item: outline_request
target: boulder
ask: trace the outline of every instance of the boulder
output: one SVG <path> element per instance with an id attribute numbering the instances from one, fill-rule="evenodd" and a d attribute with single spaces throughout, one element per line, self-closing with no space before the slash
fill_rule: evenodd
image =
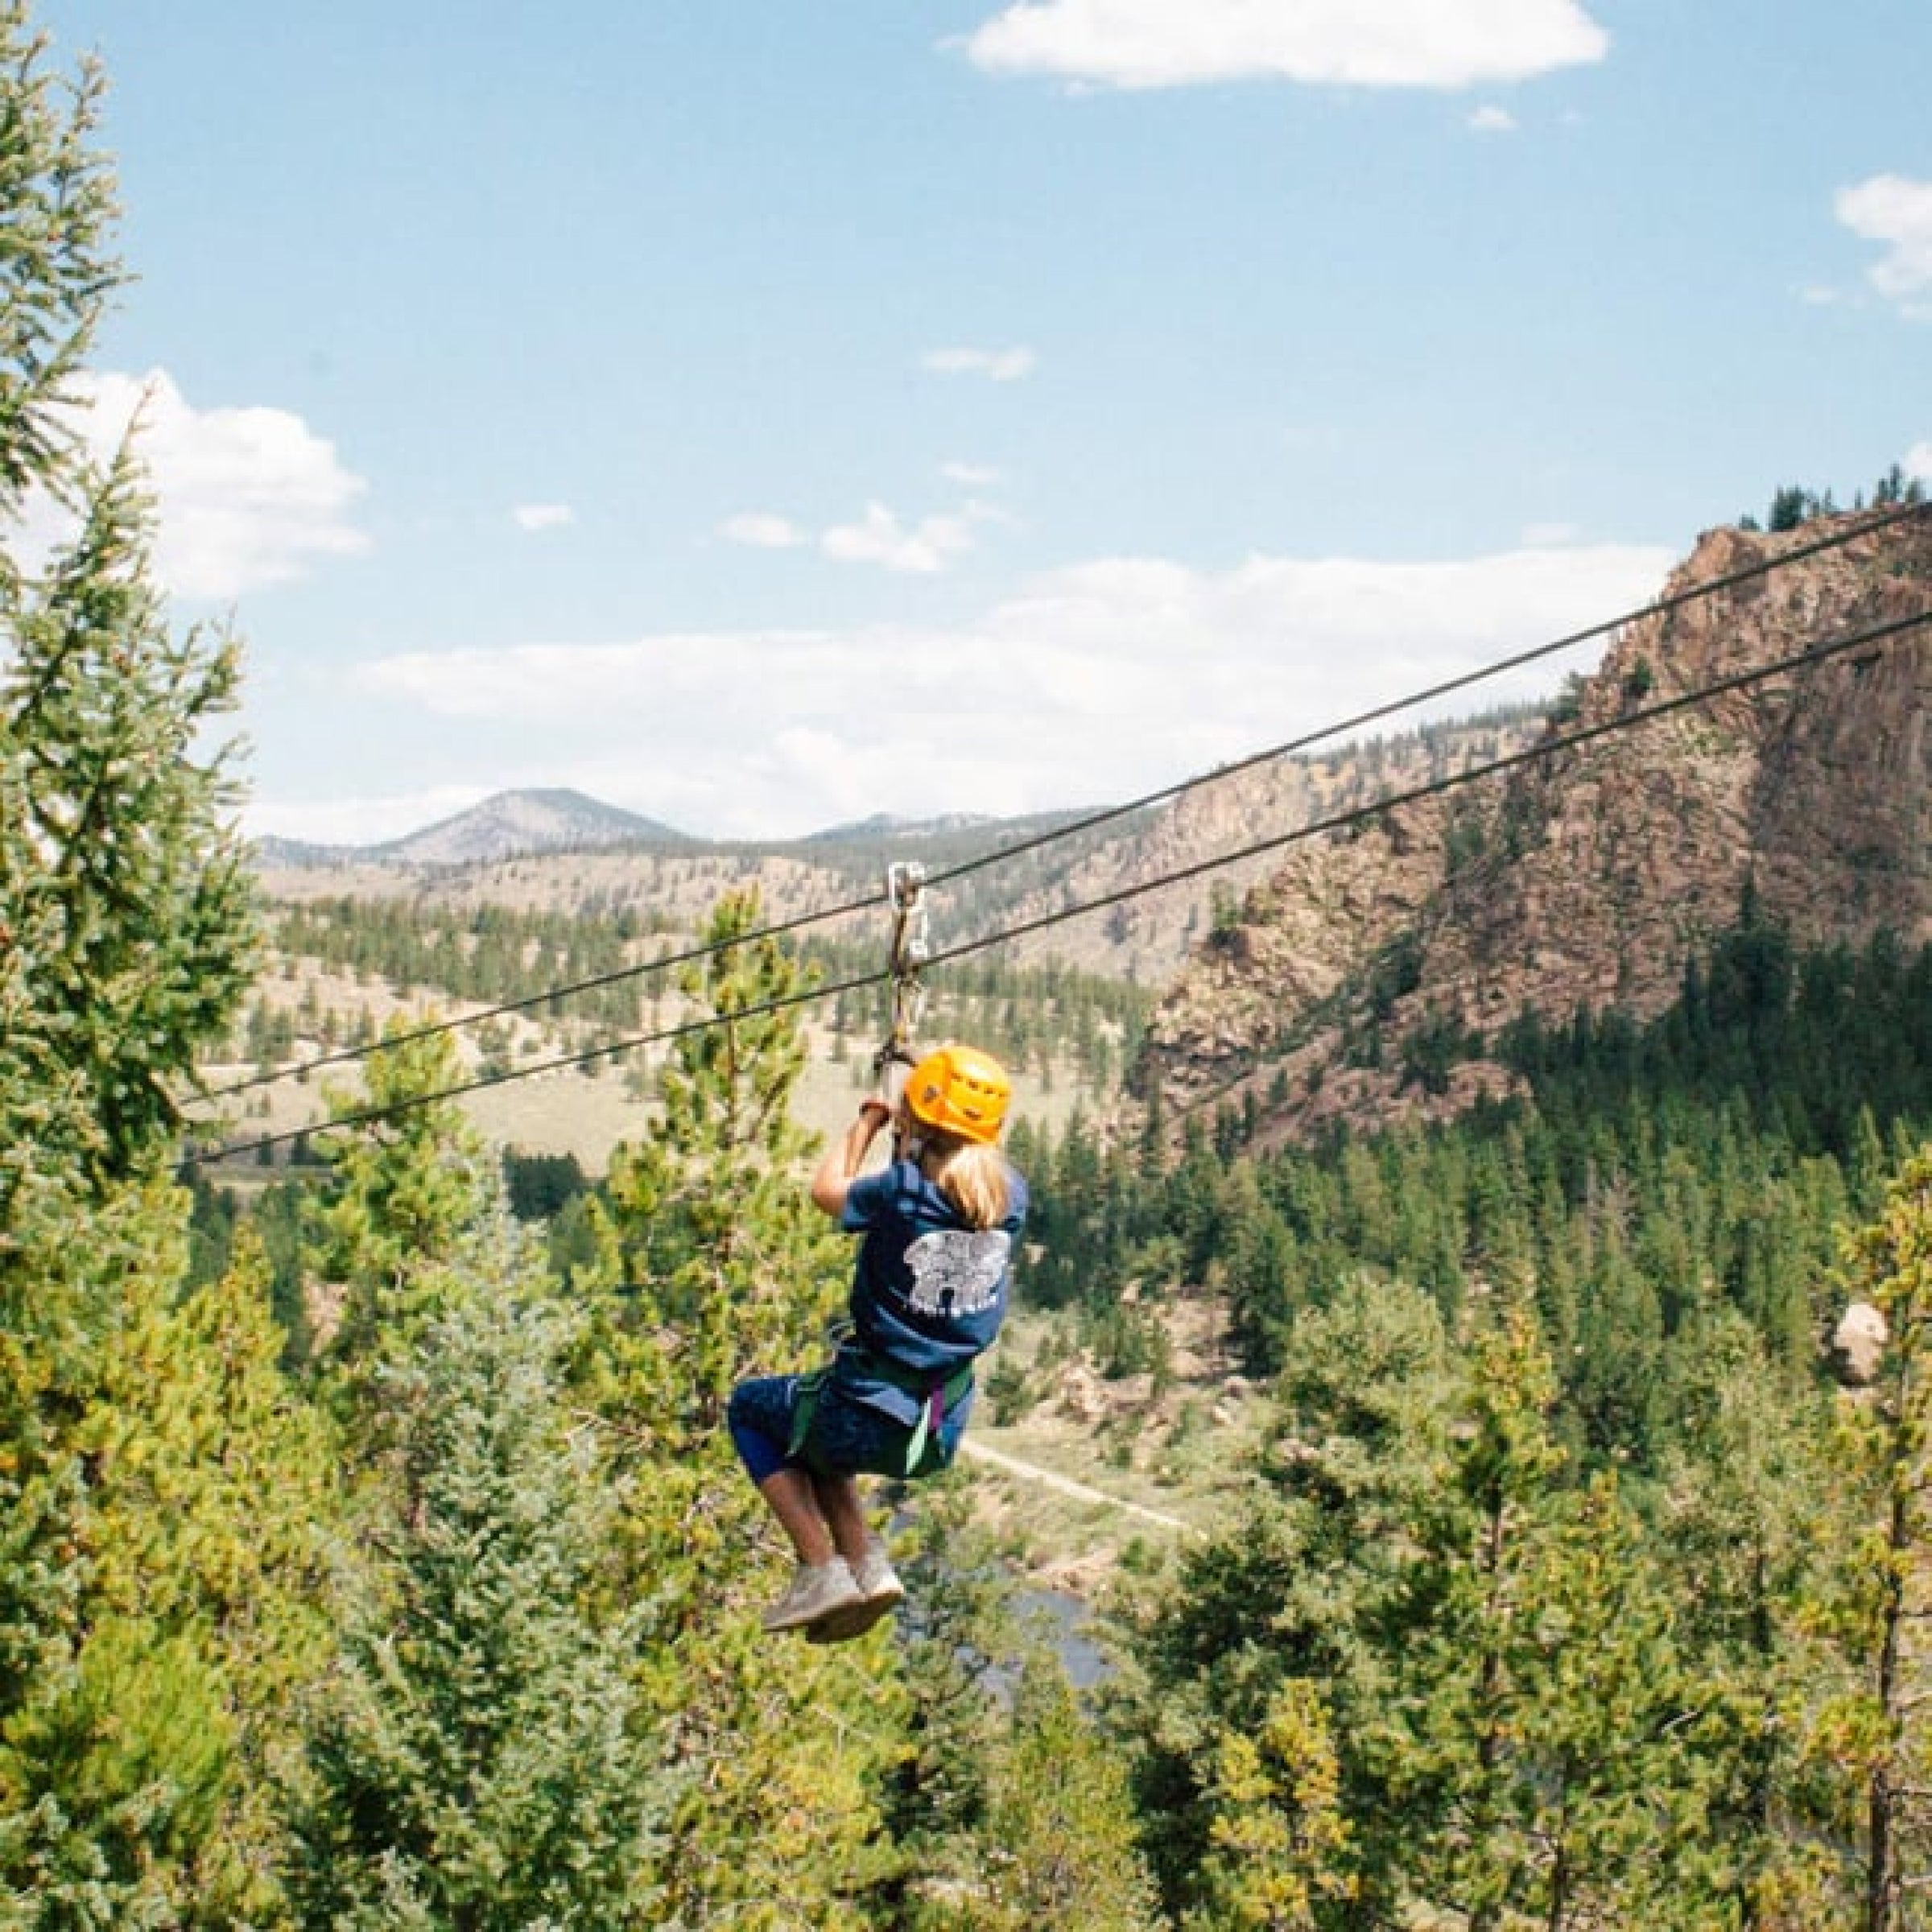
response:
<path id="1" fill-rule="evenodd" d="M 1840 1382 L 1847 1386 L 1865 1388 L 1876 1381 L 1889 1334 L 1883 1313 L 1871 1304 L 1860 1302 L 1849 1304 L 1833 1334 L 1831 1346 L 1832 1366 Z"/>
<path id="2" fill-rule="evenodd" d="M 1061 1373 L 1056 1393 L 1059 1406 L 1063 1413 L 1075 1422 L 1089 1425 L 1104 1419 L 1108 1406 L 1100 1376 L 1083 1363 L 1071 1363 Z"/>

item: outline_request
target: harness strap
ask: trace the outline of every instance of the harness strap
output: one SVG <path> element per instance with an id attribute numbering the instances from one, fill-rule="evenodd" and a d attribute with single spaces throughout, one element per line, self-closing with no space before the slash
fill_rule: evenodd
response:
<path id="1" fill-rule="evenodd" d="M 938 1434 L 945 1416 L 973 1387 L 973 1368 L 970 1362 L 943 1380 L 935 1381 L 873 1356 L 865 1364 L 869 1372 L 921 1399 L 919 1415 L 909 1436 L 903 1472 L 907 1477 L 928 1472 L 927 1451 L 936 1449 Z M 786 1452 L 788 1458 L 802 1458 L 824 1388 L 834 1369 L 830 1364 L 799 1377 L 793 1410 L 792 1424 Z"/>
<path id="2" fill-rule="evenodd" d="M 788 1459 L 798 1459 L 802 1454 L 805 1441 L 809 1434 L 820 1393 L 831 1371 L 830 1364 L 799 1377 L 795 1393 L 791 1427 L 786 1451 Z"/>
<path id="3" fill-rule="evenodd" d="M 907 1447 L 905 1472 L 909 1476 L 921 1472 L 929 1443 L 937 1453 L 939 1432 L 947 1411 L 956 1404 L 972 1386 L 972 1373 L 970 1364 L 944 1382 L 931 1384 L 927 1391 Z"/>

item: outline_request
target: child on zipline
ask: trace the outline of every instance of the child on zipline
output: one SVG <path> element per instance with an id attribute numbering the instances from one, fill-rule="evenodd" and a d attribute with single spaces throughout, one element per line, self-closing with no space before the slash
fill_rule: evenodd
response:
<path id="1" fill-rule="evenodd" d="M 997 1146 L 1011 1092 L 998 1062 L 968 1046 L 952 1045 L 924 1056 L 906 1075 L 902 1094 L 869 1094 L 854 1122 L 827 1153 L 811 1185 L 813 1203 L 861 1237 L 848 1307 L 851 1331 L 828 1364 L 809 1375 L 752 1378 L 733 1389 L 727 1420 L 738 1455 L 792 1544 L 798 1565 L 789 1589 L 762 1619 L 768 1632 L 803 1629 L 811 1641 L 841 1641 L 866 1631 L 904 1598 L 881 1540 L 869 1532 L 854 1476 L 861 1472 L 913 1479 L 947 1467 L 963 1433 L 972 1400 L 972 1361 L 994 1340 L 1008 1303 L 1011 1257 L 1026 1216 L 1026 1186 Z M 890 1123 L 894 1159 L 880 1173 L 860 1175 L 876 1135 Z"/>

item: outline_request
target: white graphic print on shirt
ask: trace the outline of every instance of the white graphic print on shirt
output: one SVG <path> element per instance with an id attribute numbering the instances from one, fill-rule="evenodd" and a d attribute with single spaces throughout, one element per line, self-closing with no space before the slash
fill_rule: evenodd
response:
<path id="1" fill-rule="evenodd" d="M 959 1318 L 980 1313 L 997 1305 L 1011 1243 L 1008 1234 L 1000 1229 L 969 1232 L 942 1230 L 925 1233 L 907 1246 L 905 1257 L 914 1279 L 908 1299 L 918 1313 Z"/>

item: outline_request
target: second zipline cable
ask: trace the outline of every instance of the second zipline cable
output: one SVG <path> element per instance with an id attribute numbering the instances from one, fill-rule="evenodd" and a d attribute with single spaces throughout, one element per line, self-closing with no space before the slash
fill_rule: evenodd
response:
<path id="1" fill-rule="evenodd" d="M 938 886 L 1094 830 L 1266 763 L 1291 756 L 1588 642 L 1646 619 L 1663 615 L 1913 518 L 1932 518 L 1932 503 L 1898 505 L 1864 516 L 1854 526 L 1796 545 L 1581 630 L 1510 655 L 1250 754 L 1206 774 L 1198 774 L 929 874 L 926 883 Z M 720 948 L 716 943 L 698 946 L 414 1028 L 383 1041 L 346 1048 L 208 1091 L 206 1099 L 223 1099 L 364 1059 L 370 1054 L 450 1032 L 705 959 Z M 869 894 L 776 922 L 728 943 L 736 944 L 781 937 L 875 908 L 877 895 Z"/>
<path id="2" fill-rule="evenodd" d="M 1434 779 L 1080 902 L 928 953 L 924 965 L 942 965 L 1319 836 L 1335 832 L 1491 777 L 1532 766 L 1566 751 L 1690 708 L 1719 696 L 1860 650 L 1882 647 L 1910 631 L 1932 625 L 1931 607 L 1736 673 L 1464 770 Z M 608 1055 L 613 1057 L 739 1021 L 762 1017 L 880 985 L 890 976 L 883 969 L 778 997 L 726 1015 L 710 1015 L 493 1075 L 484 1076 L 390 1104 L 352 1112 L 320 1123 L 190 1155 L 184 1164 L 197 1166 L 257 1153 L 333 1129 L 367 1125 L 427 1105 L 547 1072 L 572 1069 Z M 754 942 L 762 932 L 741 935 L 709 951 Z"/>

